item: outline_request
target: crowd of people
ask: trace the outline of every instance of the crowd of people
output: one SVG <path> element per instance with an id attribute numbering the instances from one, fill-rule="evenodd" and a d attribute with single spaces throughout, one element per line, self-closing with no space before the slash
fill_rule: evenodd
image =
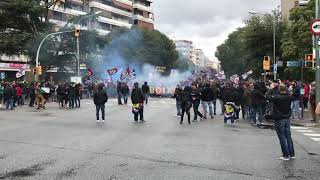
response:
<path id="1" fill-rule="evenodd" d="M 180 124 L 183 124 L 184 114 L 187 114 L 189 125 L 191 122 L 190 111 L 192 107 L 194 116 L 193 121 L 197 121 L 199 116 L 200 120 L 205 119 L 210 116 L 213 119 L 216 114 L 217 105 L 217 101 L 219 101 L 221 106 L 221 115 L 225 115 L 225 124 L 230 118 L 232 126 L 235 120 L 239 119 L 240 111 L 243 119 L 249 119 L 251 123 L 255 125 L 264 123 L 262 122 L 267 119 L 265 116 L 270 108 L 268 99 L 265 97 L 269 94 L 275 94 L 279 93 L 278 88 L 281 83 L 287 87 L 287 91 L 293 98 L 291 103 L 292 113 L 291 119 L 301 120 L 303 115 L 303 110 L 308 109 L 308 105 L 310 102 L 310 110 L 314 121 L 315 117 L 315 82 L 311 83 L 311 84 L 294 81 L 287 81 L 283 82 L 279 81 L 273 82 L 269 81 L 266 85 L 264 82 L 254 81 L 241 82 L 237 84 L 233 83 L 230 81 L 219 81 L 195 80 L 189 87 L 188 85 L 183 88 L 178 84 L 175 90 L 174 97 L 176 100 L 177 116 L 181 118 Z M 202 105 L 202 114 L 199 110 L 200 105 Z"/>

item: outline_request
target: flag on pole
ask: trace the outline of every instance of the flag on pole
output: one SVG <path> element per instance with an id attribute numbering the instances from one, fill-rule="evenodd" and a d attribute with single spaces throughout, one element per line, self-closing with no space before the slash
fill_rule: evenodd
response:
<path id="1" fill-rule="evenodd" d="M 90 67 L 87 71 L 87 76 L 89 77 L 93 75 L 94 74 L 91 68 Z"/>
<path id="2" fill-rule="evenodd" d="M 126 70 L 122 71 L 120 78 L 121 81 L 127 78 L 128 76 L 129 78 L 129 76 L 131 72 L 130 73 L 130 68 L 128 67 L 127 66 Z"/>
<path id="3" fill-rule="evenodd" d="M 114 67 L 116 68 L 109 69 L 108 68 L 107 73 L 112 76 L 113 75 L 114 75 L 118 72 L 118 68 Z"/>

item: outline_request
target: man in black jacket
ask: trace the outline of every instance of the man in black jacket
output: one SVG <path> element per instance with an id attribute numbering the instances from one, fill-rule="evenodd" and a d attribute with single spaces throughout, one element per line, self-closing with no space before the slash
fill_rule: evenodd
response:
<path id="1" fill-rule="evenodd" d="M 14 108 L 14 102 L 13 102 L 14 100 L 15 92 L 12 85 L 11 84 L 7 84 L 4 89 L 3 95 L 4 99 L 4 100 L 6 103 L 6 108 L 8 111 L 10 105 L 10 109 L 13 110 Z"/>
<path id="2" fill-rule="evenodd" d="M 290 124 L 290 119 L 292 112 L 291 107 L 291 103 L 293 99 L 288 93 L 287 95 L 287 89 L 285 84 L 280 84 L 279 89 L 280 93 L 279 95 L 275 95 L 267 96 L 267 99 L 273 103 L 273 110 L 272 117 L 275 121 L 275 127 L 280 143 L 281 148 L 283 155 L 278 159 L 286 161 L 295 158 L 295 153 L 294 148 L 293 141 L 291 137 Z"/>
<path id="3" fill-rule="evenodd" d="M 98 123 L 100 122 L 99 117 L 99 112 L 101 109 L 102 115 L 102 121 L 104 124 L 105 120 L 105 104 L 108 100 L 108 96 L 106 92 L 104 91 L 103 86 L 104 88 L 103 84 L 99 84 L 98 89 L 98 91 L 94 93 L 93 100 L 94 98 L 94 103 L 96 107 L 96 118 Z"/>
<path id="4" fill-rule="evenodd" d="M 137 122 L 138 120 L 139 114 L 140 116 L 140 121 L 145 122 L 144 120 L 143 111 L 144 110 L 143 107 L 144 99 L 145 99 L 141 88 L 140 88 L 138 83 L 136 82 L 135 81 L 134 86 L 131 93 L 131 100 L 133 105 L 135 105 L 139 104 L 140 105 L 139 108 L 138 112 L 134 113 L 134 121 Z"/>
<path id="5" fill-rule="evenodd" d="M 30 100 L 29 107 L 34 107 L 35 100 L 36 98 L 35 91 L 35 87 L 34 83 L 32 83 L 29 88 L 29 92 Z"/>
<path id="6" fill-rule="evenodd" d="M 148 101 L 148 98 L 150 93 L 150 89 L 147 82 L 145 82 L 143 86 L 142 84 L 142 90 L 145 98 L 145 102 L 147 105 Z"/>
<path id="7" fill-rule="evenodd" d="M 197 121 L 197 117 L 199 116 L 201 121 L 203 116 L 199 111 L 199 107 L 201 99 L 201 92 L 199 88 L 198 88 L 196 84 L 193 84 L 192 87 L 191 98 L 192 96 L 192 102 L 194 114 L 194 118 L 193 122 L 196 122 Z"/>
<path id="8" fill-rule="evenodd" d="M 201 94 L 201 98 L 204 112 L 203 117 L 204 115 L 204 119 L 206 119 L 208 111 L 208 107 L 209 108 L 209 112 L 210 112 L 211 119 L 213 119 L 213 114 L 214 116 L 213 109 L 213 103 L 212 103 L 214 99 L 213 93 L 212 89 L 211 89 L 209 84 L 206 84 L 204 88 L 202 89 Z"/>

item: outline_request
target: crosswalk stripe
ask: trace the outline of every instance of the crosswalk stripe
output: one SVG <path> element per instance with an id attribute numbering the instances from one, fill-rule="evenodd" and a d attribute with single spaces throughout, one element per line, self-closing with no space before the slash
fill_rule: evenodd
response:
<path id="1" fill-rule="evenodd" d="M 302 133 L 306 136 L 315 137 L 320 137 L 320 134 L 314 134 L 306 133 Z"/>
<path id="2" fill-rule="evenodd" d="M 320 138 L 310 138 L 315 141 L 320 142 Z"/>
<path id="3" fill-rule="evenodd" d="M 303 133 L 314 133 L 314 131 L 310 130 L 297 130 L 298 132 Z"/>
<path id="4" fill-rule="evenodd" d="M 307 130 L 309 128 L 305 127 L 299 127 L 293 126 L 290 128 L 297 130 Z"/>

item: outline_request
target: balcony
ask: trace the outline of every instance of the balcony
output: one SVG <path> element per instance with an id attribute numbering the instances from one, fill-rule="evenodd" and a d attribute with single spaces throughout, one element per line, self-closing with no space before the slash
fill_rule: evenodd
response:
<path id="1" fill-rule="evenodd" d="M 124 4 L 131 6 L 132 6 L 133 2 L 128 0 L 115 0 L 117 1 Z"/>
<path id="2" fill-rule="evenodd" d="M 54 24 L 58 26 L 59 27 L 63 27 L 68 23 L 63 21 L 53 19 L 49 19 L 49 22 Z"/>
<path id="3" fill-rule="evenodd" d="M 106 35 L 110 33 L 110 31 L 97 28 L 94 28 L 94 30 L 98 32 L 98 34 L 102 35 Z"/>
<path id="4" fill-rule="evenodd" d="M 89 6 L 92 7 L 98 8 L 104 10 L 112 12 L 118 14 L 129 17 L 132 17 L 132 13 L 122 10 L 112 7 L 108 5 L 103 4 L 95 1 L 91 1 L 93 2 L 90 2 Z"/>
<path id="5" fill-rule="evenodd" d="M 88 13 L 82 11 L 66 8 L 62 8 L 64 7 L 57 6 L 53 8 L 53 6 L 49 8 L 51 10 L 63 13 L 73 15 L 75 16 L 84 15 Z"/>
<path id="6" fill-rule="evenodd" d="M 127 22 L 116 20 L 104 17 L 100 17 L 102 16 L 98 17 L 98 21 L 100 22 L 107 23 L 113 25 L 122 27 L 131 28 L 132 25 Z"/>
<path id="7" fill-rule="evenodd" d="M 146 18 L 140 15 L 133 15 L 133 19 L 135 19 L 146 22 L 153 24 L 154 23 L 153 19 L 149 18 Z"/>
<path id="8" fill-rule="evenodd" d="M 152 14 L 153 10 L 152 8 L 140 3 L 134 3 L 133 6 L 133 8 L 139 9 L 144 11 L 151 12 Z"/>

